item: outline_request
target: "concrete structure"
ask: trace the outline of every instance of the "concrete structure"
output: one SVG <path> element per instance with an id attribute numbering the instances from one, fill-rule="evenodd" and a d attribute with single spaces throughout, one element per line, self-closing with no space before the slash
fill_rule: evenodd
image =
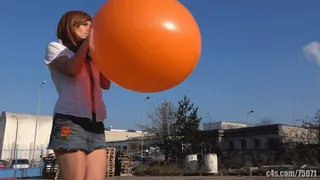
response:
<path id="1" fill-rule="evenodd" d="M 313 128 L 294 126 L 287 125 L 283 125 L 279 127 L 279 133 L 282 138 L 282 141 L 285 142 L 295 142 L 300 143 L 317 144 L 319 140 L 319 128 Z"/>
<path id="2" fill-rule="evenodd" d="M 128 138 L 141 137 L 142 137 L 142 133 L 141 131 L 131 130 L 127 130 L 115 129 L 107 128 L 105 131 L 105 136 L 106 142 L 124 141 L 128 139 Z"/>
<path id="3" fill-rule="evenodd" d="M 292 141 L 292 140 L 296 141 L 300 140 L 301 142 L 312 143 L 316 143 L 316 132 L 312 132 L 312 130 L 297 126 L 293 126 L 281 124 L 271 124 L 273 125 L 268 125 L 252 127 L 231 129 L 222 130 L 218 129 L 210 130 L 202 132 L 203 137 L 203 141 L 206 145 L 207 152 L 212 152 L 212 149 L 221 148 L 224 152 L 228 151 L 239 150 L 260 150 L 276 148 L 277 147 L 277 143 L 281 142 Z"/>
<path id="4" fill-rule="evenodd" d="M 1 113 L 0 120 L 0 159 L 7 160 L 14 159 L 14 155 L 13 151 L 16 143 L 18 151 L 17 156 L 19 158 L 26 158 L 30 160 L 32 159 L 32 150 L 34 143 L 35 130 L 37 115 L 27 114 L 4 112 Z M 38 128 L 36 144 L 36 149 L 34 153 L 35 159 L 39 161 L 41 150 L 43 150 L 45 154 L 47 152 L 46 148 L 49 141 L 49 136 L 51 131 L 52 123 L 52 116 L 39 115 Z"/>
<path id="5" fill-rule="evenodd" d="M 120 151 L 128 151 L 134 155 L 139 155 L 141 154 L 142 142 L 142 138 L 143 140 L 144 145 L 143 147 L 144 151 L 144 155 L 149 156 L 153 156 L 153 158 L 158 159 L 162 159 L 165 157 L 162 157 L 162 153 L 158 153 L 160 152 L 160 149 L 152 146 L 154 139 L 149 139 L 146 137 L 144 138 L 140 136 L 141 137 L 134 137 L 128 138 L 124 140 L 114 141 L 108 141 L 106 142 L 108 147 L 113 147 Z M 158 141 L 159 143 L 159 140 L 155 140 Z"/>
<path id="6" fill-rule="evenodd" d="M 296 142 L 307 144 L 317 144 L 319 139 L 317 137 L 319 130 L 306 128 L 297 126 L 293 126 L 281 124 L 270 124 L 272 125 L 267 125 L 252 127 L 232 129 L 222 130 L 217 129 L 208 131 L 202 131 L 202 154 L 213 153 L 217 153 L 221 158 L 225 158 L 225 160 L 232 160 L 240 158 L 244 158 L 247 163 L 251 163 L 253 161 L 260 162 L 264 162 L 271 159 L 269 157 L 270 153 L 280 152 L 284 145 L 289 145 Z M 236 165 L 233 161 L 231 162 Z"/>
<path id="7" fill-rule="evenodd" d="M 242 123 L 230 122 L 211 122 L 209 123 L 203 123 L 203 130 L 205 131 L 209 130 L 222 129 L 220 130 L 231 129 L 242 128 L 247 127 L 247 125 Z"/>
<path id="8" fill-rule="evenodd" d="M 158 152 L 159 149 L 151 146 L 150 145 L 153 141 L 152 139 L 148 139 L 145 135 L 145 138 L 142 134 L 147 135 L 147 133 L 142 133 L 141 131 L 131 130 L 109 129 L 111 128 L 107 129 L 106 129 L 105 133 L 106 137 L 106 142 L 108 147 L 115 147 L 117 150 L 122 151 L 128 151 L 133 154 L 136 155 L 141 154 L 142 143 L 142 141 L 144 145 L 143 147 L 144 151 L 144 155 L 151 155 L 152 152 L 154 156 L 154 153 Z M 154 158 L 163 158 L 158 156 Z"/>
<path id="9" fill-rule="evenodd" d="M 139 138 L 130 138 L 126 140 L 106 142 L 108 147 L 114 147 L 118 150 L 123 151 L 129 151 L 133 153 L 138 153 L 140 152 L 142 140 Z"/>
<path id="10" fill-rule="evenodd" d="M 17 140 L 18 158 L 26 158 L 30 160 L 32 159 L 32 151 L 34 143 L 35 130 L 37 115 L 30 114 L 14 113 L 2 111 L 0 118 L 0 159 L 9 160 L 14 158 L 14 149 L 16 141 Z M 105 130 L 105 135 L 106 141 L 109 146 L 114 146 L 121 150 L 123 150 L 127 148 L 139 150 L 139 145 L 141 140 L 133 140 L 132 138 L 137 138 L 142 137 L 142 131 L 129 130 L 111 129 L 109 128 Z M 34 157 L 37 159 L 40 155 L 42 149 L 44 153 L 49 153 L 50 151 L 46 149 L 49 142 L 52 125 L 52 116 L 39 115 L 38 127 L 37 131 L 36 148 Z M 131 138 L 131 142 L 126 141 Z M 16 137 L 16 131 L 17 133 L 17 138 Z"/>
<path id="11" fill-rule="evenodd" d="M 124 151 L 129 151 L 133 153 L 139 153 L 141 148 L 141 144 L 143 135 L 141 131 L 130 130 L 126 130 L 112 129 L 108 128 L 110 129 L 106 129 L 105 133 L 107 146 L 111 147 L 115 147 L 117 150 Z"/>

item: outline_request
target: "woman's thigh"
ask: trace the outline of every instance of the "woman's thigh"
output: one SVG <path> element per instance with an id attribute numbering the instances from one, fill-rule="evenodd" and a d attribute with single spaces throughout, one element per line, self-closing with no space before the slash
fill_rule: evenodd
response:
<path id="1" fill-rule="evenodd" d="M 90 138 L 89 145 L 91 147 L 91 151 L 87 155 L 87 163 L 86 176 L 85 180 L 104 180 L 106 176 L 106 165 L 107 161 L 106 156 L 106 144 L 104 131 L 103 133 L 94 133 L 90 132 L 89 135 Z M 97 126 L 104 126 L 102 123 L 98 123 Z"/>
<path id="2" fill-rule="evenodd" d="M 105 180 L 106 176 L 106 165 L 107 161 L 106 156 L 106 150 L 104 149 L 97 149 L 87 154 L 87 164 L 86 171 L 85 180 Z"/>
<path id="3" fill-rule="evenodd" d="M 86 164 L 87 160 L 86 155 L 90 148 L 88 143 L 89 137 L 87 132 L 80 126 L 64 116 L 56 115 L 54 118 L 52 128 L 48 149 L 53 149 L 55 153 L 57 158 L 62 179 L 67 180 L 84 180 L 86 171 Z"/>
<path id="4" fill-rule="evenodd" d="M 86 164 L 87 162 L 86 153 L 82 151 L 70 151 L 58 150 L 54 150 L 55 153 L 58 161 L 60 174 L 61 174 L 61 178 L 64 180 L 83 180 L 85 179 L 86 171 Z"/>

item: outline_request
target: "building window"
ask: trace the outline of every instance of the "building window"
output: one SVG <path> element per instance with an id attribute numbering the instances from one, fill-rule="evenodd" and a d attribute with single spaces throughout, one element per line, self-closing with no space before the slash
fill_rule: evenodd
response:
<path id="1" fill-rule="evenodd" d="M 261 143 L 260 139 L 253 139 L 254 147 L 255 148 L 260 148 L 261 147 Z"/>
<path id="2" fill-rule="evenodd" d="M 240 149 L 245 149 L 246 147 L 246 140 L 244 139 L 242 140 L 240 140 Z"/>
<path id="3" fill-rule="evenodd" d="M 266 138 L 266 145 L 268 149 L 273 150 L 277 150 L 279 147 L 278 140 L 275 138 Z"/>
<path id="4" fill-rule="evenodd" d="M 231 150 L 235 149 L 234 148 L 234 143 L 231 139 L 228 143 L 228 148 Z"/>
<path id="5" fill-rule="evenodd" d="M 127 151 L 127 149 L 128 151 L 127 146 L 123 146 L 122 149 L 123 151 Z"/>

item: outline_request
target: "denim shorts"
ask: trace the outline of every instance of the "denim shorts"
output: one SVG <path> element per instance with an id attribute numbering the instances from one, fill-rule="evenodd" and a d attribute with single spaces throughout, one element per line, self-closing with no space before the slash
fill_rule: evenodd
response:
<path id="1" fill-rule="evenodd" d="M 77 117 L 68 115 L 60 114 L 55 114 L 53 120 L 52 128 L 50 138 L 49 144 L 47 149 L 58 150 L 73 151 L 77 151 L 79 150 L 87 152 L 92 152 L 93 150 L 106 148 L 105 134 L 104 131 L 105 130 L 103 122 L 96 122 L 95 115 L 94 113 L 92 120 L 87 118 Z"/>

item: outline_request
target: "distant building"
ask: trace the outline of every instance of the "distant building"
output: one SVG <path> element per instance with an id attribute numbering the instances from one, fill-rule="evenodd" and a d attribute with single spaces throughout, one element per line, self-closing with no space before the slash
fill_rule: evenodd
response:
<path id="1" fill-rule="evenodd" d="M 33 114 L 29 114 L 15 113 L 3 111 L 0 116 L 0 159 L 5 160 L 14 159 L 14 154 L 15 144 L 17 144 L 18 153 L 16 157 L 20 158 L 32 160 L 32 150 L 34 145 L 35 129 L 36 125 L 37 115 Z M 107 128 L 105 131 L 105 138 L 108 146 L 114 146 L 121 150 L 126 149 L 134 149 L 138 150 L 139 146 L 135 143 L 140 141 L 133 141 L 134 138 L 138 138 L 142 137 L 142 132 L 134 130 L 124 130 Z M 39 115 L 38 124 L 36 143 L 34 155 L 35 159 L 39 161 L 41 152 L 42 150 L 44 154 L 53 152 L 46 149 L 49 143 L 53 116 Z M 131 143 L 125 142 L 131 139 Z"/>
<path id="2" fill-rule="evenodd" d="M 230 129 L 243 128 L 248 126 L 246 124 L 231 122 L 210 122 L 208 123 L 203 123 L 203 129 L 204 131 L 211 130 L 223 130 Z"/>
<path id="3" fill-rule="evenodd" d="M 107 143 L 111 142 L 122 141 L 126 140 L 130 138 L 138 137 L 142 137 L 142 132 L 140 131 L 133 130 L 129 130 L 115 129 L 107 128 L 105 131 L 105 138 Z"/>
<path id="4" fill-rule="evenodd" d="M 0 159 L 7 160 L 14 159 L 14 155 L 15 143 L 17 146 L 18 151 L 17 156 L 19 158 L 26 158 L 30 160 L 32 159 L 32 151 L 29 149 L 33 149 L 34 145 L 35 129 L 37 116 L 30 114 L 13 113 L 2 111 L 0 118 Z M 52 117 L 50 116 L 39 115 L 36 143 L 34 154 L 35 159 L 39 161 L 41 150 L 43 150 L 45 154 L 47 152 L 46 148 L 49 142 L 49 139 L 52 126 Z"/>
<path id="5" fill-rule="evenodd" d="M 303 127 L 287 125 L 283 124 L 273 124 L 269 125 L 265 125 L 245 128 L 225 129 L 226 130 L 217 129 L 202 131 L 202 150 L 204 154 L 209 153 L 219 153 L 223 157 L 227 157 L 232 158 L 239 154 L 246 155 L 252 158 L 259 158 L 265 155 L 263 153 L 272 152 L 277 152 L 281 149 L 281 145 L 288 142 L 290 143 L 297 142 L 308 144 L 317 144 L 319 139 L 317 136 L 319 132 L 319 130 L 308 129 Z"/>
<path id="6" fill-rule="evenodd" d="M 131 130 L 108 129 L 106 129 L 106 130 L 105 132 L 106 136 L 106 142 L 108 147 L 114 147 L 118 150 L 123 151 L 129 151 L 132 153 L 137 154 L 141 153 L 142 140 L 146 144 L 149 140 L 145 138 L 143 138 L 143 134 L 141 131 Z M 144 149 L 146 149 L 146 146 L 144 146 Z"/>
<path id="7" fill-rule="evenodd" d="M 142 135 L 143 135 L 141 131 L 129 130 L 110 129 L 106 129 L 105 133 L 106 137 L 106 142 L 108 147 L 114 147 L 118 150 L 123 151 L 129 151 L 139 153 L 141 148 L 140 141 L 134 140 L 134 139 L 138 139 L 142 137 Z"/>

